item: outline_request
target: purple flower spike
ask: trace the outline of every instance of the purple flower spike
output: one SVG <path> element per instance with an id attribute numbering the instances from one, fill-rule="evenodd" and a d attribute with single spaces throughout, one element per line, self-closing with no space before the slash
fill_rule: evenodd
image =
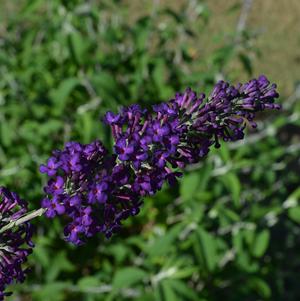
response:
<path id="1" fill-rule="evenodd" d="M 70 220 L 64 231 L 67 240 L 75 244 L 82 244 L 86 239 L 101 231 L 107 238 L 120 229 L 123 220 L 139 212 L 143 196 L 153 195 L 162 188 L 164 183 L 175 184 L 177 179 L 183 175 L 179 170 L 184 168 L 187 164 L 196 163 L 203 159 L 208 153 L 212 146 L 217 148 L 221 146 L 221 141 L 234 141 L 243 139 L 246 125 L 256 127 L 254 120 L 256 112 L 271 109 L 279 109 L 280 105 L 273 103 L 278 96 L 275 85 L 270 83 L 264 75 L 247 83 L 233 86 L 224 81 L 218 81 L 208 98 L 203 94 L 198 95 L 189 88 L 183 93 L 177 93 L 174 98 L 165 103 L 154 105 L 150 111 L 144 110 L 138 105 L 132 105 L 126 108 L 122 108 L 119 113 L 106 112 L 104 123 L 110 125 L 114 140 L 114 153 L 110 155 L 99 140 L 86 145 L 74 142 L 67 143 L 65 149 L 61 151 L 55 151 L 47 164 L 40 167 L 41 172 L 47 173 L 51 178 L 44 189 L 48 196 L 43 202 L 43 206 L 48 208 L 47 216 L 52 217 L 58 214 L 66 214 Z"/>
<path id="2" fill-rule="evenodd" d="M 10 293 L 5 292 L 6 286 L 15 282 L 23 282 L 26 276 L 27 270 L 21 266 L 27 261 L 27 256 L 32 253 L 33 244 L 31 240 L 33 230 L 31 225 L 27 222 L 0 233 L 0 300 L 4 300 L 5 295 L 6 297 Z M 9 222 L 17 220 L 27 212 L 27 203 L 20 199 L 18 195 L 1 186 L 0 188 L 0 230 L 9 224 Z"/>

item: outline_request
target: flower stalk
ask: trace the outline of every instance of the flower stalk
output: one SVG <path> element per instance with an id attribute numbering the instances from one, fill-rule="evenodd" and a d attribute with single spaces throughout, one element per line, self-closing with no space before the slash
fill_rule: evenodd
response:
<path id="1" fill-rule="evenodd" d="M 22 224 L 28 222 L 37 217 L 39 217 L 43 215 L 47 210 L 48 209 L 42 208 L 35 210 L 24 215 L 16 220 L 12 220 L 7 224 L 0 229 L 0 234 L 2 234 L 4 232 L 9 230 Z"/>

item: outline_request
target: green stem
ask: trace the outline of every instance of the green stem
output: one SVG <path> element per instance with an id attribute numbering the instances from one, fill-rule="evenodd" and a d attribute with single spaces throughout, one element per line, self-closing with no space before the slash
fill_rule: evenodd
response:
<path id="1" fill-rule="evenodd" d="M 33 211 L 18 219 L 10 222 L 2 228 L 0 230 L 0 234 L 12 228 L 29 221 L 37 217 L 41 216 L 45 213 L 47 209 L 41 208 L 40 209 Z"/>

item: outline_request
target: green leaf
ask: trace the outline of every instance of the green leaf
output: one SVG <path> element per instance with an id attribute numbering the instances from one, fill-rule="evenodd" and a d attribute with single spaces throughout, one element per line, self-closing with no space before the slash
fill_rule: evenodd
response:
<path id="1" fill-rule="evenodd" d="M 226 45 L 215 50 L 212 54 L 210 58 L 212 64 L 216 66 L 218 68 L 224 68 L 233 56 L 234 52 L 234 45 Z"/>
<path id="2" fill-rule="evenodd" d="M 259 269 L 259 265 L 258 263 L 253 261 L 253 258 L 250 258 L 249 253 L 248 253 L 244 251 L 242 252 L 240 252 L 236 258 L 236 262 L 239 267 L 243 270 L 249 273 L 254 273 L 258 271 Z"/>
<path id="3" fill-rule="evenodd" d="M 134 299 L 136 301 L 151 301 L 155 300 L 156 301 L 160 301 L 161 299 L 155 297 L 155 291 L 153 292 L 143 292 L 143 294 L 141 296 Z M 106 299 L 105 301 L 107 301 Z"/>
<path id="4" fill-rule="evenodd" d="M 242 232 L 241 230 L 236 232 L 234 232 L 232 237 L 233 241 L 233 245 L 235 250 L 238 254 L 242 253 L 244 251 L 243 246 L 243 239 Z"/>
<path id="5" fill-rule="evenodd" d="M 141 51 L 142 52 L 146 50 L 147 48 L 147 44 L 149 40 L 149 36 L 151 33 L 151 23 L 152 19 L 148 16 L 144 16 L 137 20 L 135 30 L 135 35 L 134 37 L 137 50 Z"/>
<path id="6" fill-rule="evenodd" d="M 22 8 L 22 13 L 23 15 L 27 15 L 30 16 L 30 14 L 35 13 L 36 13 L 37 8 L 41 8 L 40 7 L 43 3 L 44 5 L 43 0 L 33 0 L 29 2 L 28 2 L 26 6 L 25 6 L 23 10 Z"/>
<path id="7" fill-rule="evenodd" d="M 114 258 L 118 264 L 121 264 L 126 258 L 130 252 L 130 251 L 124 244 L 120 243 L 121 244 L 113 244 L 109 246 L 107 246 L 107 254 L 111 255 L 109 256 L 114 256 Z"/>
<path id="8" fill-rule="evenodd" d="M 265 252 L 269 244 L 270 237 L 270 233 L 269 230 L 265 229 L 258 234 L 256 235 L 252 249 L 252 254 L 256 257 L 261 257 Z"/>
<path id="9" fill-rule="evenodd" d="M 174 291 L 170 285 L 168 280 L 164 280 L 160 285 L 162 286 L 163 296 L 163 300 L 168 301 L 178 301 L 179 299 L 178 300 L 177 296 Z"/>
<path id="10" fill-rule="evenodd" d="M 183 298 L 179 300 L 189 300 L 200 301 L 202 300 L 198 298 L 200 297 L 195 293 L 193 289 L 187 286 L 185 282 L 178 280 L 174 279 L 170 279 L 169 282 L 170 284 L 176 292 L 179 295 L 183 297 Z"/>
<path id="11" fill-rule="evenodd" d="M 70 272 L 74 270 L 75 268 L 71 262 L 68 259 L 65 251 L 60 251 L 62 252 L 57 253 L 53 259 L 52 258 L 51 264 L 48 268 L 47 270 L 46 277 L 47 282 L 51 282 L 56 279 L 59 274 L 63 271 Z"/>
<path id="12" fill-rule="evenodd" d="M 230 153 L 228 145 L 228 143 L 223 142 L 222 141 L 221 146 L 218 150 L 219 154 L 221 155 L 222 159 L 225 162 L 223 163 L 228 163 L 230 160 Z"/>
<path id="13" fill-rule="evenodd" d="M 94 126 L 92 114 L 88 113 L 90 112 L 86 112 L 80 115 L 80 124 L 82 129 L 83 141 L 85 143 L 89 143 L 91 140 L 92 136 L 92 132 L 94 128 Z"/>
<path id="14" fill-rule="evenodd" d="M 51 91 L 50 95 L 55 106 L 54 110 L 57 114 L 61 114 L 65 107 L 69 96 L 73 90 L 80 82 L 78 78 L 74 77 L 71 77 L 66 79 L 61 82 L 57 89 Z"/>
<path id="15" fill-rule="evenodd" d="M 0 130 L 1 144 L 2 144 L 7 147 L 11 145 L 13 140 L 13 136 L 14 134 L 13 129 L 8 121 L 5 120 L 0 122 Z"/>
<path id="16" fill-rule="evenodd" d="M 114 106 L 118 105 L 118 100 L 120 103 L 120 96 L 118 93 L 119 84 L 116 80 L 116 79 L 111 73 L 104 70 L 101 70 L 100 72 L 91 77 L 91 83 L 97 94 L 101 99 L 105 99 L 106 103 L 109 103 L 110 107 L 114 109 Z"/>
<path id="17" fill-rule="evenodd" d="M 284 203 L 284 207 L 286 208 L 288 207 L 292 207 L 296 205 L 297 205 L 297 203 L 300 198 L 300 187 L 296 189 L 295 189 L 288 197 Z"/>
<path id="18" fill-rule="evenodd" d="M 154 291 L 155 299 L 153 300 L 158 301 L 164 301 L 164 298 L 162 285 L 158 284 L 155 288 Z"/>
<path id="19" fill-rule="evenodd" d="M 46 284 L 42 286 L 40 290 L 33 292 L 33 296 L 37 297 L 33 299 L 37 300 L 43 300 L 60 301 L 64 300 L 64 291 L 69 285 L 69 283 L 65 282 L 54 282 L 52 283 Z"/>
<path id="20" fill-rule="evenodd" d="M 176 271 L 172 277 L 172 279 L 175 278 L 177 279 L 190 277 L 193 273 L 197 272 L 197 267 L 193 266 L 193 267 L 180 268 Z"/>
<path id="21" fill-rule="evenodd" d="M 293 207 L 288 209 L 288 214 L 289 218 L 298 223 L 300 223 L 300 206 L 296 206 L 298 207 Z"/>
<path id="22" fill-rule="evenodd" d="M 237 213 L 232 210 L 225 208 L 220 209 L 221 213 L 219 214 L 223 214 L 232 222 L 238 222 L 240 221 L 240 217 Z"/>
<path id="23" fill-rule="evenodd" d="M 76 31 L 74 31 L 69 35 L 68 39 L 69 37 L 70 50 L 73 57 L 77 64 L 79 65 L 83 64 L 85 56 L 85 52 L 87 48 L 87 46 L 90 40 L 87 40 L 83 38 L 81 33 Z"/>
<path id="24" fill-rule="evenodd" d="M 244 68 L 250 77 L 253 73 L 252 63 L 249 55 L 242 53 L 240 53 L 239 56 L 239 58 Z"/>
<path id="25" fill-rule="evenodd" d="M 166 234 L 157 238 L 144 252 L 148 253 L 150 257 L 161 256 L 170 251 L 170 249 L 173 245 L 178 236 L 178 235 L 182 228 L 182 224 L 178 224 L 174 226 L 166 233 Z"/>
<path id="26" fill-rule="evenodd" d="M 197 192 L 200 181 L 200 179 L 199 174 L 194 172 L 195 173 L 186 174 L 183 178 L 181 182 L 180 190 L 180 194 L 183 200 L 189 200 L 195 196 Z"/>
<path id="27" fill-rule="evenodd" d="M 178 299 L 176 294 L 173 289 L 168 280 L 165 280 L 161 283 L 162 287 L 163 293 L 164 298 L 162 298 L 166 301 L 176 301 L 180 300 Z"/>
<path id="28" fill-rule="evenodd" d="M 155 66 L 153 72 L 153 79 L 158 89 L 159 93 L 159 97 L 163 99 L 169 97 L 173 91 L 172 90 L 169 86 L 166 85 L 166 83 L 168 75 L 168 69 L 166 65 L 166 62 L 162 59 L 157 59 L 155 62 Z"/>
<path id="29" fill-rule="evenodd" d="M 215 240 L 215 237 L 201 228 L 198 228 L 195 234 L 195 241 L 194 246 L 196 246 L 195 250 L 199 260 L 206 270 L 210 272 L 214 270 L 217 267 L 218 259 Z"/>
<path id="30" fill-rule="evenodd" d="M 248 247 L 251 247 L 254 241 L 255 237 L 255 230 L 253 229 L 244 229 L 243 232 L 245 238 L 246 244 L 247 242 Z"/>
<path id="31" fill-rule="evenodd" d="M 235 207 L 239 207 L 240 205 L 240 199 L 241 187 L 240 182 L 236 174 L 232 173 L 227 173 L 221 177 L 222 182 L 223 182 L 226 187 L 231 193 L 231 194 Z"/>
<path id="32" fill-rule="evenodd" d="M 78 287 L 84 291 L 89 288 L 94 287 L 100 286 L 99 285 L 99 281 L 96 277 L 90 276 L 85 276 L 87 277 L 80 278 L 77 284 Z"/>
<path id="33" fill-rule="evenodd" d="M 199 181 L 198 179 L 199 183 L 198 190 L 199 192 L 203 192 L 207 191 L 207 186 L 211 177 L 211 173 L 213 169 L 213 165 L 211 163 L 205 162 L 203 166 L 201 168 L 198 173 Z"/>
<path id="34" fill-rule="evenodd" d="M 36 262 L 36 264 L 40 264 L 42 267 L 46 269 L 50 264 L 50 259 L 51 257 L 49 253 L 49 249 L 47 247 L 47 243 L 49 240 L 49 238 L 41 237 L 43 238 L 39 238 L 36 243 L 37 243 L 34 249 L 32 256 Z"/>
<path id="35" fill-rule="evenodd" d="M 255 278 L 251 278 L 249 282 L 250 286 L 256 291 L 257 291 L 257 293 L 261 295 L 261 297 L 268 299 L 271 297 L 271 290 L 269 286 L 263 279 L 256 277 Z"/>
<path id="36" fill-rule="evenodd" d="M 145 271 L 140 268 L 134 267 L 126 267 L 128 268 L 119 269 L 116 273 L 113 280 L 113 288 L 115 289 L 119 289 L 129 287 L 133 285 L 142 281 L 147 275 Z"/>

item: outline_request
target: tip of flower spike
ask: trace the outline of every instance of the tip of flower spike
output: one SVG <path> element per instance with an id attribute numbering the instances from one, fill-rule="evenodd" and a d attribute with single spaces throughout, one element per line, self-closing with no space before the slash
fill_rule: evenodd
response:
<path id="1" fill-rule="evenodd" d="M 258 77 L 258 81 L 261 82 L 266 82 L 264 83 L 269 84 L 270 83 L 266 76 L 263 74 L 262 74 Z"/>
<path id="2" fill-rule="evenodd" d="M 282 108 L 282 105 L 280 104 L 274 104 L 274 109 L 279 110 L 283 109 Z"/>
<path id="3" fill-rule="evenodd" d="M 103 119 L 106 124 L 111 125 L 116 123 L 119 122 L 121 117 L 120 114 L 115 114 L 110 111 L 108 111 L 105 115 Z"/>

